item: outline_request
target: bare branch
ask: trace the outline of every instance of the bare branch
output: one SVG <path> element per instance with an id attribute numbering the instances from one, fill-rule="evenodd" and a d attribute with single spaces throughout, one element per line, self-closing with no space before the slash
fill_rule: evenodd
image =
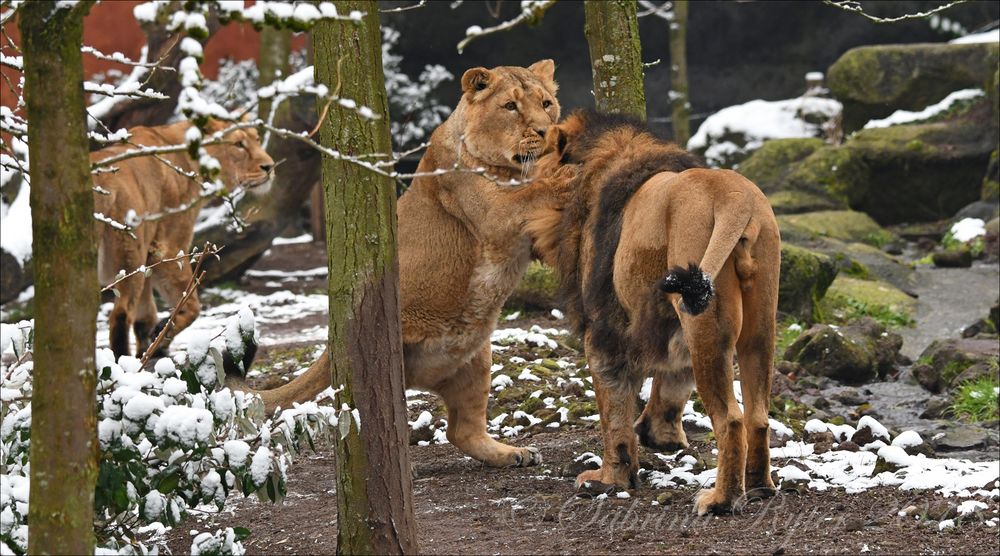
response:
<path id="1" fill-rule="evenodd" d="M 397 13 L 411 10 L 421 8 L 427 4 L 428 0 L 420 0 L 418 4 L 413 5 L 394 8 L 391 9 L 379 10 L 380 13 Z"/>
<path id="2" fill-rule="evenodd" d="M 457 44 L 457 50 L 461 54 L 468 43 L 483 36 L 500 32 L 505 31 L 524 23 L 540 20 L 548 9 L 555 4 L 555 0 L 532 0 L 528 2 L 522 2 L 522 11 L 519 15 L 512 19 L 495 26 L 483 29 L 477 26 L 470 27 L 466 32 L 467 36 Z"/>
<path id="3" fill-rule="evenodd" d="M 856 13 L 875 23 L 893 23 L 913 19 L 923 19 L 959 4 L 965 3 L 968 0 L 954 0 L 944 5 L 935 8 L 926 12 L 921 12 L 913 14 L 906 14 L 896 17 L 886 18 L 882 18 L 870 15 L 864 11 L 859 1 L 853 0 L 824 0 L 825 4 L 838 8 L 845 11 Z"/>

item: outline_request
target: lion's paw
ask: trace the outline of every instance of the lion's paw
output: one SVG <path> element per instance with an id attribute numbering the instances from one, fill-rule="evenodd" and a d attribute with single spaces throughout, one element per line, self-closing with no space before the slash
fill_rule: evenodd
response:
<path id="1" fill-rule="evenodd" d="M 717 514 L 727 514 L 733 512 L 734 500 L 732 496 L 728 496 L 723 492 L 715 488 L 700 490 L 696 496 L 694 504 L 694 512 L 699 516 L 704 516 L 710 513 Z"/>
<path id="2" fill-rule="evenodd" d="M 513 462 L 510 467 L 525 467 L 538 465 L 542 463 L 542 456 L 539 450 L 534 447 L 526 447 L 524 448 L 516 449 L 513 455 Z"/>

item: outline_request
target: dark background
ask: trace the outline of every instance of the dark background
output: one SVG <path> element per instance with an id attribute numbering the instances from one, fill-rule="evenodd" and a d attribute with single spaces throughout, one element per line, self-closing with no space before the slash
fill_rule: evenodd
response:
<path id="1" fill-rule="evenodd" d="M 707 115 L 727 106 L 759 98 L 771 100 L 796 97 L 804 91 L 806 71 L 824 71 L 846 51 L 859 45 L 924 42 L 943 42 L 955 37 L 932 29 L 927 18 L 882 25 L 817 1 L 691 1 L 687 42 L 690 97 L 692 108 L 692 134 Z M 576 107 L 592 106 L 590 63 L 584 32 L 583 2 L 562 0 L 547 11 L 541 23 L 483 37 L 471 42 L 460 56 L 455 48 L 471 24 L 487 28 L 515 17 L 520 11 L 519 0 L 466 1 L 453 10 L 450 1 L 434 0 L 419 9 L 383 15 L 383 23 L 402 32 L 395 51 L 403 55 L 403 70 L 416 77 L 425 64 L 442 64 L 457 78 L 441 86 L 438 94 L 443 105 L 453 106 L 459 98 L 458 79 L 465 70 L 474 66 L 527 65 L 545 57 L 555 59 L 563 114 Z M 668 135 L 669 54 L 667 22 L 653 15 L 639 19 L 644 61 L 663 60 L 660 64 L 647 68 L 645 81 L 648 116 L 658 129 Z M 941 13 L 973 32 L 1000 19 L 1000 2 L 976 1 L 955 6 Z M 885 18 L 930 10 L 946 1 L 862 2 L 866 12 Z M 387 7 L 414 5 L 416 0 L 383 3 Z"/>

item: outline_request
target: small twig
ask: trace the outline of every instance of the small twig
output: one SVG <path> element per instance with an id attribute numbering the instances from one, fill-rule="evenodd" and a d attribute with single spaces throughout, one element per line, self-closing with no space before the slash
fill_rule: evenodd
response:
<path id="1" fill-rule="evenodd" d="M 893 23 L 913 19 L 922 19 L 955 6 L 966 2 L 968 0 L 954 0 L 945 5 L 939 6 L 926 12 L 921 12 L 914 14 L 905 14 L 901 16 L 888 18 L 883 18 L 871 15 L 865 12 L 858 1 L 854 0 L 824 0 L 824 3 L 842 10 L 859 14 L 867 19 L 876 23 Z"/>
<path id="2" fill-rule="evenodd" d="M 380 13 L 397 13 L 411 10 L 423 7 L 427 4 L 428 0 L 420 0 L 418 4 L 409 6 L 406 6 L 383 10 L 379 10 Z"/>
<path id="3" fill-rule="evenodd" d="M 222 249 L 217 247 L 206 241 L 205 246 L 199 255 L 196 265 L 186 286 L 182 297 L 171 312 L 170 316 L 158 335 L 148 347 L 140 360 L 140 367 L 144 367 L 148 362 L 153 353 L 155 353 L 167 336 L 168 332 L 173 328 L 173 324 L 180 309 L 201 284 L 206 272 L 201 270 L 202 265 L 207 255 L 216 255 Z"/>
<path id="4" fill-rule="evenodd" d="M 328 111 L 332 103 L 333 103 L 334 97 L 332 97 L 327 100 L 322 110 L 319 118 L 316 125 L 308 135 L 308 137 L 314 137 L 318 131 L 319 131 L 327 117 Z"/>
<path id="5" fill-rule="evenodd" d="M 499 32 L 508 30 L 532 19 L 541 18 L 550 7 L 555 4 L 555 0 L 544 0 L 525 5 L 519 15 L 512 19 L 492 27 L 478 30 L 478 32 L 469 35 L 457 44 L 457 49 L 460 55 L 468 43 L 483 36 Z"/>

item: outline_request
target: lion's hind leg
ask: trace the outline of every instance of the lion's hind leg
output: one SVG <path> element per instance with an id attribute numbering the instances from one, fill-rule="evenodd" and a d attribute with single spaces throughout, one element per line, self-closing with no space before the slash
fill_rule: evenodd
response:
<path id="1" fill-rule="evenodd" d="M 492 467 L 528 466 L 540 464 L 543 458 L 535 447 L 514 447 L 496 441 L 487 434 L 487 410 L 490 382 L 490 368 L 492 361 L 490 344 L 486 343 L 483 349 L 451 376 L 431 388 L 443 398 L 448 411 L 447 439 L 464 453 Z"/>
<path id="2" fill-rule="evenodd" d="M 774 494 L 775 490 L 769 468 L 769 441 L 768 412 L 771 392 L 775 338 L 779 261 L 775 260 L 759 266 L 756 278 L 749 287 L 744 286 L 742 294 L 743 316 L 742 329 L 737 344 L 737 356 L 740 367 L 741 385 L 746 412 L 747 458 L 745 481 L 748 496 L 762 497 Z M 771 241 L 768 250 L 778 254 L 779 247 L 777 241 Z M 761 243 L 767 241 L 762 236 Z"/>
<path id="3" fill-rule="evenodd" d="M 734 372 L 733 361 L 736 340 L 739 335 L 742 316 L 738 280 L 730 261 L 719 275 L 715 285 L 717 294 L 706 312 L 696 316 L 678 311 L 690 352 L 698 394 L 711 420 L 719 451 L 718 466 L 715 487 L 699 491 L 694 508 L 697 514 L 730 512 L 744 495 L 744 476 L 746 465 L 746 450 L 743 414 L 735 398 L 733 387 Z M 675 304 L 680 305 L 680 300 L 675 298 Z"/>
<path id="4" fill-rule="evenodd" d="M 585 471 L 576 477 L 576 487 L 583 491 L 600 494 L 617 488 L 622 489 L 636 488 L 638 484 L 638 444 L 634 429 L 636 400 L 640 375 L 624 366 L 624 358 L 606 357 L 595 348 L 588 330 L 585 339 L 585 348 L 588 358 L 598 405 L 604 450 L 600 469 Z"/>
<path id="5" fill-rule="evenodd" d="M 682 332 L 679 328 L 671 337 L 666 363 L 655 370 L 650 397 L 635 426 L 635 430 L 642 445 L 658 451 L 674 451 L 687 448 L 688 444 L 681 420 L 684 408 L 694 387 L 694 380 L 689 353 Z"/>

